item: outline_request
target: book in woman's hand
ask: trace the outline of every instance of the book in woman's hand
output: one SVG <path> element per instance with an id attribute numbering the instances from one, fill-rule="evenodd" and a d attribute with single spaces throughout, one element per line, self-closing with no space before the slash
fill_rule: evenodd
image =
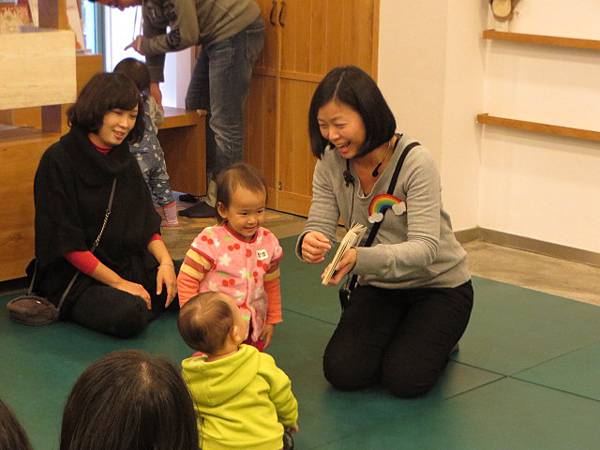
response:
<path id="1" fill-rule="evenodd" d="M 361 241 L 367 229 L 363 224 L 356 223 L 349 229 L 341 241 L 335 254 L 331 262 L 324 271 L 322 278 L 322 284 L 327 285 L 332 277 L 335 273 L 339 263 L 346 251 L 357 246 Z"/>

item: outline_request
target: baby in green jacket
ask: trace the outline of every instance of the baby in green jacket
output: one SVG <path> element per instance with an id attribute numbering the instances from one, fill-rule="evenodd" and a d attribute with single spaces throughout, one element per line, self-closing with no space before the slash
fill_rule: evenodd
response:
<path id="1" fill-rule="evenodd" d="M 244 320 L 233 298 L 223 293 L 212 292 L 198 295 L 185 304 L 179 314 L 178 325 L 179 331 L 185 342 L 193 349 L 203 354 L 182 360 L 183 377 L 192 395 L 198 417 L 198 427 L 202 450 L 238 449 L 253 450 L 285 450 L 294 448 L 291 432 L 298 432 L 298 403 L 291 390 L 291 381 L 285 373 L 277 367 L 272 356 L 259 352 L 256 348 L 243 344 L 248 332 L 248 322 Z"/>

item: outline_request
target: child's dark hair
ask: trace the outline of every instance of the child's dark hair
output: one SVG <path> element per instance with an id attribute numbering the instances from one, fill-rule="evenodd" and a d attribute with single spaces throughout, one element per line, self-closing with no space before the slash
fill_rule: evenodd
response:
<path id="1" fill-rule="evenodd" d="M 28 438 L 24 430 L 12 412 L 4 402 L 0 399 L 0 450 L 32 450 L 32 448 Z"/>
<path id="2" fill-rule="evenodd" d="M 236 189 L 240 186 L 252 192 L 259 193 L 267 193 L 266 183 L 258 170 L 252 166 L 245 163 L 236 163 L 223 171 L 219 174 L 216 181 L 217 189 L 216 202 L 226 208 L 230 206 L 232 197 Z M 218 212 L 217 207 L 217 222 L 222 223 L 223 219 Z"/>
<path id="3" fill-rule="evenodd" d="M 151 80 L 150 73 L 145 63 L 134 58 L 129 57 L 120 61 L 114 68 L 114 72 L 122 73 L 129 77 L 136 85 L 136 86 L 142 95 L 146 96 L 150 88 Z"/>
<path id="4" fill-rule="evenodd" d="M 222 293 L 210 292 L 197 295 L 191 299 L 184 305 L 180 311 L 178 319 L 178 327 L 180 334 L 187 345 L 193 349 L 210 355 L 215 353 L 224 346 L 227 336 L 233 326 L 233 315 L 230 305 L 225 302 L 221 297 Z"/>
<path id="5" fill-rule="evenodd" d="M 356 156 L 361 156 L 367 154 L 392 138 L 396 129 L 396 121 L 376 82 L 363 70 L 355 66 L 343 66 L 332 69 L 317 86 L 309 107 L 308 124 L 311 149 L 314 155 L 320 159 L 328 142 L 321 134 L 317 118 L 319 109 L 332 100 L 337 101 L 350 107 L 360 115 L 364 123 L 366 136 L 365 141 Z"/>
<path id="6" fill-rule="evenodd" d="M 74 105 L 69 108 L 67 115 L 70 126 L 79 128 L 87 132 L 96 133 L 100 130 L 103 124 L 105 114 L 116 109 L 128 111 L 138 108 L 138 115 L 134 126 L 127 136 L 126 141 L 132 143 L 138 142 L 143 135 L 144 130 L 143 113 L 143 102 L 138 89 L 130 78 L 121 73 L 98 73 L 91 78 L 81 91 Z"/>
<path id="7" fill-rule="evenodd" d="M 111 353 L 89 366 L 78 379 L 69 396 L 64 410 L 60 442 L 60 450 L 198 450 L 198 434 L 193 402 L 185 384 L 177 369 L 165 359 L 142 352 L 129 350 Z"/>

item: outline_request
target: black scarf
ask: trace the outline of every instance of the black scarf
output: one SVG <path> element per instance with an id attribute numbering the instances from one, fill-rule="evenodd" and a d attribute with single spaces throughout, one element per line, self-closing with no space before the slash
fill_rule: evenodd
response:
<path id="1" fill-rule="evenodd" d="M 68 252 L 89 250 L 100 229 L 107 205 L 113 179 L 117 177 L 117 184 L 112 212 L 99 246 L 95 253 L 99 260 L 121 276 L 132 281 L 142 282 L 146 272 L 156 267 L 156 262 L 146 249 L 152 235 L 160 232 L 160 218 L 154 209 L 149 191 L 143 179 L 137 162 L 130 152 L 127 142 L 115 147 L 106 155 L 99 152 L 89 140 L 86 132 L 78 129 L 73 129 L 44 153 L 37 170 L 34 183 L 35 205 L 35 245 L 42 285 L 49 283 L 48 289 L 41 289 L 40 293 L 51 296 L 55 291 L 60 291 L 75 269 L 62 257 Z"/>

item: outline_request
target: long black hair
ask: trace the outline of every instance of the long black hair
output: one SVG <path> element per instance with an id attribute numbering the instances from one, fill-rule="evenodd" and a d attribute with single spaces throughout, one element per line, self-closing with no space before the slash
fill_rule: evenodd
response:
<path id="1" fill-rule="evenodd" d="M 166 360 L 140 351 L 118 351 L 105 356 L 87 368 L 78 379 L 71 392 L 64 410 L 60 443 L 60 450 L 198 450 L 197 424 L 192 399 L 178 370 Z"/>
<path id="2" fill-rule="evenodd" d="M 0 450 L 32 450 L 32 448 L 26 433 L 12 412 L 4 402 L 0 399 Z"/>

